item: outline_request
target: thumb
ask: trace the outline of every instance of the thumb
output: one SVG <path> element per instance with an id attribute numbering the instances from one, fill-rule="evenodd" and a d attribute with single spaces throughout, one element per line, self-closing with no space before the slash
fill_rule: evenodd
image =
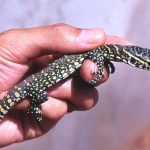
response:
<path id="1" fill-rule="evenodd" d="M 32 28 L 24 29 L 11 30 L 0 34 L 1 48 L 2 46 L 1 50 L 5 49 L 6 50 L 7 49 L 8 54 L 7 52 L 7 57 L 11 57 L 12 61 L 18 63 L 26 63 L 32 59 L 44 55 L 55 53 L 72 53 L 79 52 L 95 48 L 96 47 L 103 44 L 105 41 L 105 34 L 103 30 L 99 29 L 82 29 L 76 28 L 72 26 L 64 24 L 54 24 L 56 25 L 52 25 L 41 27 Z M 6 53 L 1 51 L 2 54 L 6 55 Z"/>

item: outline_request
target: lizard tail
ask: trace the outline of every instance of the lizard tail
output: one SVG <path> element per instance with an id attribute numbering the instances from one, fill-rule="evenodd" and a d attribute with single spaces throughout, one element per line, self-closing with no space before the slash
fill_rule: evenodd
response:
<path id="1" fill-rule="evenodd" d="M 9 94 L 10 92 L 8 94 L 7 93 L 1 101 L 0 99 L 0 123 L 3 118 L 8 112 L 16 103 L 17 102 L 20 100 L 21 100 L 22 97 L 21 96 L 19 93 L 20 92 L 16 92 Z"/>

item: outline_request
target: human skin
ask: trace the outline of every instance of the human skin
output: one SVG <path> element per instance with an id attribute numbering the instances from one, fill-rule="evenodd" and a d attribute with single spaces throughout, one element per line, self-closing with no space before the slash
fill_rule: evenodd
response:
<path id="1" fill-rule="evenodd" d="M 104 44 L 116 43 L 117 44 L 131 44 L 130 42 L 124 39 L 118 37 L 112 36 L 106 36 L 103 30 L 99 29 L 81 29 L 73 27 L 69 25 L 63 24 L 57 24 L 41 27 L 32 28 L 24 29 L 16 29 L 7 31 L 0 34 L 0 99 L 2 99 L 9 89 L 10 89 L 24 78 L 36 72 L 44 67 L 55 59 L 59 57 L 64 54 L 77 53 L 83 52 Z M 81 68 L 80 67 L 80 72 L 73 75 L 48 89 L 47 90 L 50 99 L 41 105 L 42 111 L 43 120 L 38 123 L 33 120 L 26 112 L 27 107 L 28 109 L 29 100 L 25 99 L 20 102 L 13 107 L 2 121 L 0 124 L 0 147 L 12 144 L 13 143 L 20 142 L 38 137 L 49 131 L 62 117 L 70 112 L 74 111 L 87 110 L 93 107 L 97 102 L 99 97 L 96 88 L 87 85 L 86 81 L 87 82 L 92 79 L 94 75 L 91 73 L 98 67 L 90 60 L 85 60 Z M 98 81 L 97 85 L 104 83 L 108 78 L 109 75 L 107 67 L 104 70 L 106 76 Z"/>

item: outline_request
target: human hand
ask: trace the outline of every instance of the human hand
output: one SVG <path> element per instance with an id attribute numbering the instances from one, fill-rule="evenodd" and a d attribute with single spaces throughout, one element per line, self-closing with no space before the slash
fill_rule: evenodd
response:
<path id="1" fill-rule="evenodd" d="M 81 52 L 92 49 L 100 45 L 111 42 L 113 43 L 113 41 L 121 44 L 125 44 L 125 40 L 115 37 L 106 37 L 104 32 L 102 30 L 94 29 L 89 30 L 83 29 L 83 30 L 72 27 L 68 25 L 62 24 L 48 26 L 28 29 L 11 30 L 0 34 L 0 99 L 2 99 L 9 89 L 10 89 L 24 78 L 39 70 L 58 57 L 63 54 Z M 91 108 L 96 104 L 98 99 L 98 95 L 97 91 L 94 87 L 88 86 L 83 82 L 77 80 L 77 78 L 70 77 L 63 81 L 53 86 L 48 89 L 49 100 L 41 105 L 43 114 L 43 120 L 37 124 L 37 122 L 35 122 L 30 118 L 26 112 L 29 103 L 30 102 L 26 99 L 20 102 L 9 112 L 0 124 L 0 147 L 14 143 L 34 138 L 42 135 L 50 129 L 66 114 L 71 111 L 80 110 L 86 110 Z M 85 81 L 90 81 L 93 77 L 91 73 L 94 68 L 95 64 L 89 60 L 86 60 L 83 64 L 80 70 L 80 74 Z M 108 78 L 109 74 L 106 68 L 105 70 L 105 78 L 99 80 L 99 84 L 105 82 Z"/>

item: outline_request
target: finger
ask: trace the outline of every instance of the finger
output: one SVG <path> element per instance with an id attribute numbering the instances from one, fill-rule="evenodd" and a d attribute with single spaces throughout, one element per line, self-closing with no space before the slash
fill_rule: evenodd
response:
<path id="1" fill-rule="evenodd" d="M 90 86 L 82 80 L 82 79 L 78 77 L 76 78 L 70 78 L 60 82 L 60 83 L 55 85 L 51 87 L 47 90 L 49 96 L 49 100 L 42 104 L 42 109 L 43 115 L 44 115 L 52 120 L 56 120 L 60 118 L 64 115 L 69 111 L 78 110 L 86 110 L 92 108 L 97 103 L 98 99 L 98 92 L 96 88 Z M 25 100 L 20 102 L 15 106 L 13 107 L 16 109 L 27 109 L 29 102 L 26 98 Z"/>
<path id="2" fill-rule="evenodd" d="M 126 39 L 116 36 L 108 35 L 106 38 L 105 44 L 114 44 L 127 45 L 132 45 L 134 44 L 130 41 Z"/>
<path id="3" fill-rule="evenodd" d="M 52 121 L 60 119 L 62 117 L 67 113 L 68 109 L 68 105 L 66 101 L 62 99 L 57 98 L 49 96 L 48 100 L 40 105 L 41 106 L 40 109 L 41 107 L 43 117 L 49 118 Z M 24 100 L 19 102 L 18 104 L 13 107 L 13 109 L 21 110 L 25 110 L 25 112 L 27 111 L 29 104 L 29 100 L 25 99 Z M 26 115 L 30 116 L 29 114 Z"/>
<path id="4" fill-rule="evenodd" d="M 55 24 L 57 25 L 53 25 L 42 27 L 33 28 L 27 29 L 21 29 L 8 31 L 1 34 L 0 37 L 1 45 L 3 45 L 4 49 L 6 49 L 10 50 L 14 57 L 15 61 L 20 63 L 24 63 L 36 57 L 37 57 L 48 54 L 60 52 L 58 53 L 73 53 L 88 50 L 103 44 L 105 40 L 105 33 L 100 29 L 81 29 L 77 28 L 64 24 Z"/>
<path id="5" fill-rule="evenodd" d="M 91 60 L 85 60 L 80 69 L 80 72 L 81 76 L 87 83 L 93 79 L 95 75 L 94 76 L 93 72 L 97 72 L 98 68 L 96 64 Z M 104 76 L 103 78 L 99 78 L 101 79 L 95 84 L 98 85 L 104 83 L 106 80 L 107 82 L 107 80 L 109 76 L 109 71 L 108 66 L 106 66 L 103 71 L 104 71 Z"/>
<path id="6" fill-rule="evenodd" d="M 58 98 L 59 99 L 66 100 L 68 103 L 69 110 L 86 110 L 91 108 L 97 103 L 98 99 L 98 93 L 96 89 L 90 86 L 86 83 L 81 80 L 82 79 L 78 77 L 76 78 L 72 79 L 67 79 L 58 84 L 53 86 L 54 87 L 49 88 L 48 93 L 50 97 Z"/>
<path id="7" fill-rule="evenodd" d="M 40 106 L 42 106 L 42 111 L 43 117 L 48 118 L 52 121 L 57 120 L 64 116 L 67 112 L 68 110 L 68 106 L 66 102 L 65 100 L 64 102 L 64 100 L 52 97 L 49 97 L 49 100 L 44 103 Z"/>

